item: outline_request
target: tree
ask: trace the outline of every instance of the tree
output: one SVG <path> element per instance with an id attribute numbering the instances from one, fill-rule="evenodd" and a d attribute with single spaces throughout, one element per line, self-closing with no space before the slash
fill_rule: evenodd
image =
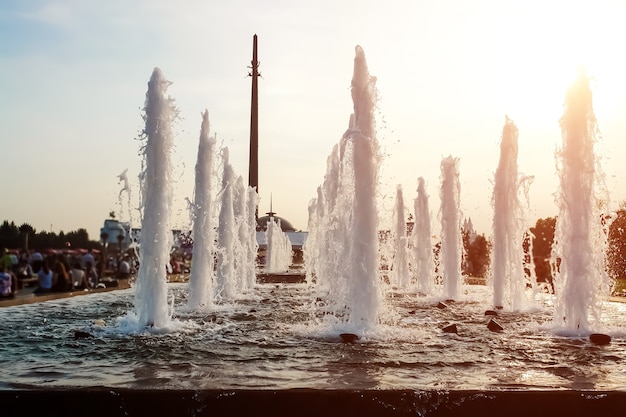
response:
<path id="1" fill-rule="evenodd" d="M 34 247 L 44 249 L 48 248 L 53 249 L 64 249 L 68 247 L 83 248 L 96 248 L 100 247 L 99 243 L 90 240 L 87 231 L 83 228 L 66 233 L 62 231 L 57 236 L 55 233 L 43 231 L 38 233 L 29 223 L 24 223 L 18 227 L 12 222 L 5 220 L 0 225 L 0 247 L 11 248 L 13 249 Z"/>
<path id="2" fill-rule="evenodd" d="M 492 244 L 482 233 L 482 235 L 476 234 L 472 236 L 470 232 L 463 230 L 462 235 L 463 243 L 465 255 L 462 267 L 462 271 L 464 275 L 481 278 L 485 278 L 489 267 Z"/>
<path id="3" fill-rule="evenodd" d="M 71 243 L 72 247 L 86 248 L 93 247 L 93 242 L 89 240 L 88 232 L 84 228 L 80 228 L 75 231 L 69 232 L 66 236 L 67 240 Z"/>
<path id="4" fill-rule="evenodd" d="M 19 226 L 19 231 L 20 233 L 23 237 L 24 244 L 23 248 L 27 251 L 28 251 L 29 236 L 34 234 L 35 230 L 31 225 L 27 223 L 23 223 L 23 224 Z"/>
<path id="5" fill-rule="evenodd" d="M 6 248 L 16 248 L 20 246 L 20 233 L 17 227 L 13 221 L 9 223 L 6 219 L 0 226 L 0 241 L 2 246 Z"/>
<path id="6" fill-rule="evenodd" d="M 533 257 L 537 281 L 552 282 L 552 276 L 550 264 L 550 260 L 552 255 L 552 248 L 554 241 L 556 221 L 556 217 L 550 217 L 543 219 L 538 219 L 535 226 L 529 229 L 533 236 L 532 242 L 533 246 Z"/>
<path id="7" fill-rule="evenodd" d="M 620 209 L 616 212 L 615 217 L 609 228 L 608 235 L 607 262 L 608 275 L 613 279 L 626 278 L 626 203 L 622 203 Z"/>

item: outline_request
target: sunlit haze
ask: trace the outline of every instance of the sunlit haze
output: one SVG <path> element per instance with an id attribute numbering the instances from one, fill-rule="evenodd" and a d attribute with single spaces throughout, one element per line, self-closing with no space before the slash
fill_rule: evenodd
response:
<path id="1" fill-rule="evenodd" d="M 238 175 L 248 176 L 251 80 L 248 76 L 254 34 L 258 34 L 259 82 L 259 214 L 272 210 L 299 229 L 307 229 L 308 205 L 323 180 L 328 156 L 347 128 L 352 110 L 350 87 L 356 45 L 363 47 L 370 73 L 378 79 L 377 134 L 384 156 L 380 176 L 380 226 L 390 228 L 397 183 L 402 185 L 408 215 L 417 196 L 418 178 L 424 176 L 433 219 L 433 231 L 439 235 L 441 226 L 437 219 L 442 158 L 459 157 L 462 218 L 471 218 L 478 233 L 492 235 L 492 194 L 506 114 L 519 129 L 519 174 L 534 176 L 529 195 L 531 221 L 558 214 L 555 198 L 558 183 L 554 152 L 561 146 L 560 120 L 566 91 L 581 66 L 591 78 L 595 113 L 602 136 L 596 146 L 614 209 L 626 198 L 626 165 L 621 158 L 626 154 L 626 63 L 620 45 L 626 37 L 626 3 L 615 1 L 504 1 L 500 0 L 452 1 L 285 1 L 125 1 L 87 2 L 76 0 L 7 0 L 0 5 L 0 122 L 2 197 L 0 221 L 28 222 L 38 231 L 67 232 L 85 227 L 94 241 L 110 211 L 139 227 L 138 211 L 130 213 L 117 197 L 124 186 L 117 178 L 126 169 L 134 207 L 138 207 L 142 113 L 148 81 L 156 66 L 172 84 L 168 90 L 181 114 L 174 126 L 174 203 L 172 226 L 190 229 L 187 199 L 193 200 L 194 175 L 203 111 L 208 110 L 211 135 L 217 135 L 217 145 L 229 148 L 230 161 Z"/>

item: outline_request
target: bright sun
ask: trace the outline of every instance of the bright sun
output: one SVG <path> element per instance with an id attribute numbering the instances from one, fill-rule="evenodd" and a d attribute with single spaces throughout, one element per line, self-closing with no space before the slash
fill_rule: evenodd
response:
<path id="1" fill-rule="evenodd" d="M 620 13 L 607 9 L 609 2 L 597 2 L 592 9 L 574 2 L 535 2 L 529 7 L 511 13 L 512 18 L 494 22 L 487 26 L 490 32 L 487 37 L 490 44 L 488 51 L 497 53 L 486 58 L 490 61 L 490 75 L 492 92 L 515 120 L 514 114 L 526 115 L 539 124 L 554 122 L 561 114 L 564 95 L 582 67 L 591 79 L 594 92 L 594 108 L 609 106 L 610 95 L 605 93 L 620 82 L 622 77 L 612 69 L 621 67 L 615 61 L 621 59 L 615 48 L 616 39 L 611 32 L 622 25 L 616 21 Z"/>

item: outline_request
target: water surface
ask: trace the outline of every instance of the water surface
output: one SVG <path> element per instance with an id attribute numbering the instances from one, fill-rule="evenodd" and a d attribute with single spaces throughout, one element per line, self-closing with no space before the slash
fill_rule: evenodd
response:
<path id="1" fill-rule="evenodd" d="M 608 347 L 590 344 L 587 335 L 566 335 L 553 328 L 551 296 L 543 295 L 537 306 L 521 313 L 502 313 L 496 319 L 505 329 L 500 333 L 491 332 L 485 327 L 490 318 L 483 314 L 490 304 L 491 295 L 488 287 L 462 285 L 461 300 L 437 309 L 437 298 L 391 291 L 387 296 L 381 324 L 353 344 L 341 342 L 338 335 L 343 329 L 333 316 L 326 316 L 307 284 L 262 284 L 237 302 L 209 313 L 185 312 L 187 284 L 168 284 L 169 297 L 174 300 L 172 326 L 159 331 L 139 330 L 133 324 L 133 289 L 123 290 L 0 309 L 0 358 L 2 365 L 0 389 L 62 387 L 106 387 L 140 389 L 360 389 L 529 390 L 564 389 L 601 390 L 623 390 L 626 386 L 626 303 L 606 303 L 603 330 L 614 339 Z M 445 333 L 440 330 L 453 322 L 458 328 L 458 334 Z M 95 337 L 74 339 L 75 330 L 87 331 Z"/>

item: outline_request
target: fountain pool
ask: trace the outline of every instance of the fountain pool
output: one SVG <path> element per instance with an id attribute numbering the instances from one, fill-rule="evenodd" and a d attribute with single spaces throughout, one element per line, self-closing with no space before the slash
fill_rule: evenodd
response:
<path id="1" fill-rule="evenodd" d="M 117 416 L 204 416 L 225 415 L 282 416 L 377 415 L 446 416 L 503 415 L 510 416 L 599 415 L 618 412 L 626 403 L 626 326 L 623 322 L 626 304 L 608 301 L 593 322 L 594 329 L 612 337 L 610 345 L 591 344 L 587 322 L 558 309 L 564 301 L 546 293 L 531 293 L 532 303 L 513 312 L 502 310 L 496 318 L 503 330 L 490 332 L 485 310 L 493 306 L 489 287 L 461 283 L 458 226 L 458 195 L 458 161 L 449 156 L 442 194 L 442 205 L 444 288 L 435 288 L 422 298 L 412 290 L 388 288 L 379 278 L 376 195 L 379 149 L 374 133 L 375 78 L 369 75 L 362 49 L 357 46 L 352 91 L 355 111 L 337 149 L 340 155 L 331 156 L 322 201 L 311 211 L 336 218 L 342 227 L 313 235 L 319 242 L 314 260 L 316 284 L 260 284 L 232 294 L 225 290 L 234 276 L 218 258 L 217 280 L 225 297 L 209 311 L 190 308 L 188 284 L 166 284 L 163 259 L 145 250 L 141 258 L 156 259 L 153 270 L 140 269 L 137 288 L 4 309 L 0 310 L 0 359 L 0 415 Z M 158 83 L 151 83 L 146 107 L 148 148 L 156 156 L 147 168 L 159 167 L 168 147 L 167 130 L 150 130 L 150 120 L 161 121 L 171 104 L 155 86 L 165 84 L 158 70 L 153 74 Z M 146 208 L 142 227 L 155 237 L 154 253 L 161 254 L 168 229 L 158 218 L 169 195 L 160 195 L 170 184 L 152 184 L 156 196 Z M 231 248 L 234 237 L 231 194 L 224 191 L 220 219 L 220 245 Z M 341 333 L 354 333 L 360 337 L 355 343 L 342 343 Z M 567 125 L 567 137 L 579 138 L 583 130 Z M 591 269 L 572 267 L 574 273 Z M 453 324 L 458 332 L 445 332 Z"/>
<path id="2" fill-rule="evenodd" d="M 626 385 L 626 325 L 620 319 L 626 312 L 626 303 L 607 302 L 604 329 L 613 339 L 610 345 L 596 347 L 585 337 L 573 337 L 555 330 L 552 323 L 553 300 L 551 295 L 543 295 L 537 308 L 525 312 L 501 313 L 496 319 L 505 329 L 501 332 L 489 332 L 484 309 L 490 305 L 491 292 L 487 286 L 461 285 L 459 301 L 437 308 L 438 299 L 401 292 L 388 292 L 383 320 L 355 343 L 342 343 L 338 335 L 342 325 L 323 315 L 323 308 L 312 307 L 313 291 L 307 284 L 259 284 L 245 297 L 210 313 L 186 312 L 188 284 L 167 284 L 169 298 L 173 299 L 175 314 L 170 328 L 161 332 L 140 331 L 133 318 L 133 289 L 0 309 L 0 356 L 3 360 L 0 396 L 24 407 L 29 393 L 94 392 L 106 395 L 117 392 L 134 392 L 222 393 L 278 392 L 283 393 L 306 392 L 324 395 L 334 392 L 397 395 L 401 392 L 426 395 L 429 405 L 433 395 L 492 395 L 514 392 L 585 392 L 589 395 L 621 395 Z M 446 333 L 441 329 L 449 324 L 457 324 L 458 334 Z M 93 337 L 75 339 L 75 330 L 89 332 Z"/>

